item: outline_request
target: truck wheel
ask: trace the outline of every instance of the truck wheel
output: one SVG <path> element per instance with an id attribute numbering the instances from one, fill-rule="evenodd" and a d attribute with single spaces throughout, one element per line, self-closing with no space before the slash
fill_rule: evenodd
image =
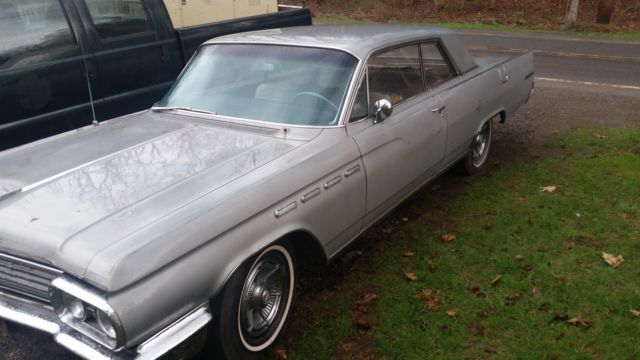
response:
<path id="1" fill-rule="evenodd" d="M 216 353 L 227 359 L 250 359 L 257 358 L 257 354 L 272 344 L 280 333 L 287 319 L 290 309 L 295 287 L 295 264 L 293 255 L 288 246 L 283 244 L 275 244 L 268 247 L 250 261 L 245 262 L 231 277 L 222 293 L 218 316 L 212 321 L 214 339 L 210 339 L 216 344 Z"/>
<path id="2" fill-rule="evenodd" d="M 470 146 L 470 148 L 467 154 L 456 166 L 456 171 L 463 175 L 472 175 L 477 173 L 485 167 L 489 153 L 492 135 L 492 119 L 488 119 L 483 125 L 479 132 L 474 137 Z"/>

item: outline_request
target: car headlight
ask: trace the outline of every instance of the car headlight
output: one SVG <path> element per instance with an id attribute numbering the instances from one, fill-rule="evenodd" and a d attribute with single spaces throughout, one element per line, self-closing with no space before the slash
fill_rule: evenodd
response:
<path id="1" fill-rule="evenodd" d="M 79 321 L 85 321 L 87 313 L 84 303 L 80 300 L 72 296 L 65 293 L 62 293 L 63 304 L 65 311 L 69 313 L 73 318 Z"/>
<path id="2" fill-rule="evenodd" d="M 109 337 L 116 340 L 117 334 L 115 328 L 112 322 L 107 313 L 97 309 L 96 316 L 98 324 L 103 332 Z"/>
<path id="3" fill-rule="evenodd" d="M 53 307 L 61 320 L 75 330 L 108 348 L 112 350 L 118 350 L 122 348 L 125 341 L 123 328 L 116 313 L 99 292 L 75 280 L 65 277 L 55 278 L 52 284 L 51 298 Z"/>

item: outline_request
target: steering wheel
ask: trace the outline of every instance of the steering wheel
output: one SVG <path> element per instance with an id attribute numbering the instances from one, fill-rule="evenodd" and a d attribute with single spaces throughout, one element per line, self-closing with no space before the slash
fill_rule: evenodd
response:
<path id="1" fill-rule="evenodd" d="M 338 109 L 338 106 L 330 100 L 324 96 L 315 92 L 307 91 L 303 91 L 295 94 L 291 99 L 292 103 L 293 102 L 299 97 L 303 96 L 307 96 L 314 97 L 323 101 L 330 105 L 337 113 Z"/>

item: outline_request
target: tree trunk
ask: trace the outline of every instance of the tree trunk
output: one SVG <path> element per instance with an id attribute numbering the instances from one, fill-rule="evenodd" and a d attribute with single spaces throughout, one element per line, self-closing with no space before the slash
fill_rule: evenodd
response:
<path id="1" fill-rule="evenodd" d="M 614 10 L 615 4 L 615 0 L 600 0 L 598 10 L 596 23 L 601 24 L 609 24 L 611 19 L 612 14 Z"/>
<path id="2" fill-rule="evenodd" d="M 489 8 L 490 10 L 494 10 L 496 7 L 496 0 L 490 0 Z"/>
<path id="3" fill-rule="evenodd" d="M 574 27 L 577 21 L 579 2 L 579 0 L 569 0 L 569 5 L 565 21 L 565 29 L 568 29 Z"/>

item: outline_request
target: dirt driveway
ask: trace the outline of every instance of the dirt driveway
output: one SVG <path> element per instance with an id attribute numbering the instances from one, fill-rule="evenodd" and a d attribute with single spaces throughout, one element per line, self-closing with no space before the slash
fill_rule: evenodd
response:
<path id="1" fill-rule="evenodd" d="M 545 141 L 555 134 L 574 127 L 602 126 L 631 127 L 640 128 L 640 91 L 584 85 L 567 84 L 537 81 L 535 95 L 508 124 L 496 126 L 489 169 L 508 165 L 519 160 L 532 161 L 548 156 L 550 150 L 544 147 Z M 403 204 L 380 224 L 363 235 L 356 245 L 360 248 L 376 246 L 384 228 L 391 226 L 398 226 L 398 217 L 408 217 L 415 219 L 440 206 L 463 188 L 463 182 L 473 183 L 473 178 L 463 179 L 451 175 L 445 174 Z M 15 325 L 9 324 L 10 336 L 0 329 L 0 359 L 22 360 L 39 359 L 55 360 L 64 359 L 76 359 L 76 357 L 55 344 L 49 336 Z M 340 282 L 341 273 L 350 269 L 339 260 L 321 275 L 321 279 L 314 279 L 314 287 L 332 288 Z M 297 328 L 295 320 L 284 337 L 297 337 Z M 298 307 L 296 318 L 304 318 L 305 307 Z M 301 302 L 305 304 L 304 297 L 313 297 L 313 291 L 303 291 Z M 439 191 L 431 191 L 435 186 Z"/>

